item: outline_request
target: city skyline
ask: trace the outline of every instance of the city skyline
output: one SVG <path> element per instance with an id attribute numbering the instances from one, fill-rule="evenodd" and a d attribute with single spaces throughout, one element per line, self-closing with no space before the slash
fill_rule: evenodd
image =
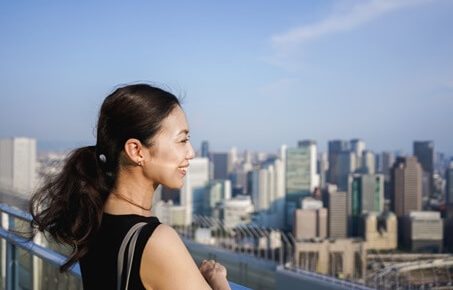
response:
<path id="1" fill-rule="evenodd" d="M 224 151 L 234 146 L 241 150 L 247 149 L 274 152 L 283 144 L 294 147 L 300 139 L 314 139 L 325 153 L 328 140 L 362 138 L 374 152 L 401 150 L 411 155 L 413 140 L 434 140 L 435 151 L 453 155 L 453 139 L 450 135 L 453 103 L 453 37 L 448 27 L 453 27 L 453 2 L 439 0 L 345 1 L 290 1 L 283 4 L 252 1 L 245 3 L 210 3 L 201 1 L 189 4 L 172 2 L 154 3 L 139 1 L 132 3 L 0 3 L 0 34 L 4 38 L 0 50 L 0 109 L 0 137 L 26 136 L 35 138 L 40 142 L 56 141 L 76 144 L 94 144 L 94 131 L 98 110 L 104 97 L 120 84 L 141 81 L 150 82 L 169 89 L 181 98 L 191 126 L 192 143 L 198 150 L 202 140 L 208 140 L 213 151 Z"/>

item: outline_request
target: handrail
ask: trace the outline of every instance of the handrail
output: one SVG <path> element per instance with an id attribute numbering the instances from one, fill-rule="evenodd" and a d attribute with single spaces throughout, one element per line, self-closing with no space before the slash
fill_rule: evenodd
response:
<path id="1" fill-rule="evenodd" d="M 19 236 L 0 227 L 0 237 L 4 239 L 8 242 L 13 244 L 38 257 L 58 267 L 59 267 L 65 262 L 67 257 L 54 251 L 39 245 L 30 240 Z M 81 278 L 81 273 L 79 264 L 77 263 L 68 270 L 72 274 L 80 278 Z"/>
<path id="2" fill-rule="evenodd" d="M 17 246 L 44 260 L 49 263 L 59 267 L 65 262 L 67 258 L 63 255 L 53 250 L 46 248 L 35 243 L 31 240 L 22 237 L 1 227 L 0 228 L 0 238 L 4 239 L 8 242 Z M 0 203 L 0 212 L 3 212 L 11 216 L 27 221 L 31 221 L 32 219 L 31 215 L 18 209 L 3 203 Z M 68 271 L 75 276 L 81 278 L 81 272 L 79 263 L 74 264 Z M 229 281 L 229 284 L 232 290 L 251 290 L 251 289 L 235 283 Z"/>

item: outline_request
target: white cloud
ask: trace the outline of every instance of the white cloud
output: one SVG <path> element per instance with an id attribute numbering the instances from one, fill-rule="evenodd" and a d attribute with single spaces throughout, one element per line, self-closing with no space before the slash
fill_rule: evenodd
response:
<path id="1" fill-rule="evenodd" d="M 371 0 L 367 1 L 360 1 L 350 7 L 339 12 L 333 13 L 326 18 L 314 23 L 292 28 L 285 32 L 272 36 L 271 39 L 272 45 L 275 50 L 277 60 L 286 57 L 295 49 L 298 48 L 305 43 L 330 34 L 351 30 L 377 18 L 385 14 L 396 10 L 421 4 L 433 1 L 431 0 Z"/>

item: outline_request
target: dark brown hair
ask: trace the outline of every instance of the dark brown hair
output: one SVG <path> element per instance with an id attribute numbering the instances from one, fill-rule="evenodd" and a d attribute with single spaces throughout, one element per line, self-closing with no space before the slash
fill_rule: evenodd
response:
<path id="1" fill-rule="evenodd" d="M 32 196 L 30 202 L 30 212 L 33 218 L 31 223 L 32 229 L 47 232 L 58 242 L 67 244 L 72 247 L 72 251 L 66 262 L 59 269 L 64 272 L 86 254 L 89 241 L 99 228 L 102 217 L 104 204 L 115 183 L 118 171 L 120 154 L 126 141 L 131 138 L 136 138 L 146 145 L 151 145 L 152 139 L 159 131 L 162 122 L 176 106 L 180 106 L 178 99 L 172 94 L 161 89 L 145 84 L 135 84 L 122 87 L 117 89 L 105 99 L 101 107 L 97 127 L 97 141 L 96 145 L 76 149 L 69 155 L 61 172 L 51 178 L 37 191 Z"/>

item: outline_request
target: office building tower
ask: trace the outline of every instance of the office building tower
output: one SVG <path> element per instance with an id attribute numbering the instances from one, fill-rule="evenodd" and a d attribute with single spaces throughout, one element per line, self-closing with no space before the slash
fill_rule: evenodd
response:
<path id="1" fill-rule="evenodd" d="M 234 170 L 236 165 L 238 161 L 238 156 L 237 149 L 236 147 L 232 147 L 228 153 L 228 162 L 227 171 L 229 175 Z"/>
<path id="2" fill-rule="evenodd" d="M 366 150 L 364 150 L 362 155 L 361 162 L 361 172 L 363 173 L 370 174 L 374 174 L 376 171 L 376 159 L 375 155 L 372 151 Z"/>
<path id="3" fill-rule="evenodd" d="M 354 236 L 359 236 L 359 226 L 363 213 L 374 212 L 379 214 L 383 211 L 384 203 L 384 176 L 380 174 L 351 174 L 349 177 L 349 194 L 350 198 L 348 202 L 350 206 L 348 206 L 348 234 Z"/>
<path id="4" fill-rule="evenodd" d="M 442 252 L 443 244 L 443 223 L 439 212 L 427 211 L 412 211 L 409 215 L 405 216 L 402 221 L 403 226 L 402 228 L 403 238 L 402 236 L 403 247 L 413 252 L 421 252 L 438 253 Z"/>
<path id="5" fill-rule="evenodd" d="M 355 154 L 356 157 L 357 167 L 362 167 L 362 165 L 364 161 L 363 159 L 366 147 L 366 145 L 364 141 L 360 139 L 354 139 L 350 140 L 350 151 Z"/>
<path id="6" fill-rule="evenodd" d="M 353 152 L 358 156 L 362 156 L 364 151 L 365 151 L 366 147 L 366 145 L 364 141 L 360 139 L 352 139 L 350 142 L 350 148 L 352 152 Z"/>
<path id="7" fill-rule="evenodd" d="M 286 226 L 290 228 L 293 226 L 294 212 L 302 199 L 307 196 L 310 196 L 315 187 L 319 185 L 319 178 L 316 173 L 316 143 L 313 141 L 301 141 L 298 148 L 288 148 L 286 154 Z"/>
<path id="8" fill-rule="evenodd" d="M 385 178 L 389 180 L 390 179 L 391 169 L 395 161 L 395 154 L 391 152 L 383 152 L 381 156 L 382 162 L 382 169 L 381 171 L 383 175 L 384 173 Z"/>
<path id="9" fill-rule="evenodd" d="M 445 231 L 445 244 L 446 248 L 449 252 L 453 252 L 453 161 L 452 159 L 446 171 L 445 180 L 446 178 L 446 210 Z"/>
<path id="10" fill-rule="evenodd" d="M 447 213 L 447 217 L 453 219 L 453 159 L 450 163 L 448 168 L 447 168 L 445 177 L 446 183 L 446 197 Z"/>
<path id="11" fill-rule="evenodd" d="M 183 187 L 182 195 L 186 194 L 190 194 L 192 197 L 192 205 L 194 214 L 202 214 L 203 212 L 204 200 L 205 194 L 208 189 L 207 185 L 209 181 L 209 162 L 208 158 L 199 157 L 201 158 L 195 158 L 190 161 L 190 165 L 185 178 L 185 182 L 190 181 L 190 187 L 188 186 Z M 185 200 L 182 197 L 181 200 Z"/>
<path id="12" fill-rule="evenodd" d="M 246 171 L 242 165 L 234 174 L 235 176 L 235 182 L 233 185 L 233 196 L 239 195 L 242 194 L 250 194 L 248 193 L 247 182 L 247 175 L 250 170 Z"/>
<path id="13" fill-rule="evenodd" d="M 348 194 L 345 192 L 331 191 L 333 192 L 328 192 L 328 232 L 329 238 L 335 239 L 340 238 L 347 238 L 347 200 Z"/>
<path id="14" fill-rule="evenodd" d="M 416 157 L 398 157 L 392 169 L 393 206 L 394 211 L 398 218 L 408 215 L 412 211 L 420 211 L 422 208 L 422 169 Z"/>
<path id="15" fill-rule="evenodd" d="M 214 174 L 213 179 L 228 179 L 228 163 L 229 165 L 228 158 L 229 153 L 213 153 L 211 154 L 214 170 Z"/>
<path id="16" fill-rule="evenodd" d="M 21 195 L 29 195 L 35 189 L 36 183 L 36 140 L 34 139 L 21 137 L 21 138 L 0 139 L 0 188 L 5 190 L 14 192 Z"/>
<path id="17" fill-rule="evenodd" d="M 317 172 L 320 177 L 320 188 L 324 188 L 326 186 L 327 182 L 327 176 L 329 167 L 328 160 L 328 156 L 326 152 L 321 152 L 323 153 L 318 154 L 317 171 Z"/>
<path id="18" fill-rule="evenodd" d="M 338 184 L 339 177 L 338 168 L 341 168 L 338 164 L 339 154 L 341 153 L 349 150 L 349 146 L 348 141 L 342 140 L 334 140 L 328 142 L 328 159 L 329 167 L 327 179 L 328 183 L 339 185 Z"/>
<path id="19" fill-rule="evenodd" d="M 268 168 L 258 168 L 252 171 L 252 202 L 254 205 L 255 210 L 260 211 L 264 211 L 268 209 L 270 205 L 270 203 L 273 187 L 273 178 L 274 180 L 273 173 L 273 167 Z"/>
<path id="20" fill-rule="evenodd" d="M 208 188 L 205 192 L 203 203 L 203 215 L 208 216 L 213 216 L 214 211 L 216 207 L 217 207 L 221 204 L 223 200 L 231 199 L 232 195 L 232 188 L 230 180 L 213 180 L 209 182 Z"/>
<path id="21" fill-rule="evenodd" d="M 201 157 L 205 158 L 209 158 L 209 153 L 210 155 L 209 148 L 209 142 L 207 141 L 202 141 L 201 148 Z"/>
<path id="22" fill-rule="evenodd" d="M 435 192 L 433 192 L 434 186 L 433 180 L 434 168 L 434 143 L 431 141 L 414 141 L 413 146 L 413 154 L 417 159 L 421 166 L 423 170 L 423 181 L 424 185 L 423 196 L 429 196 Z"/>
<path id="23" fill-rule="evenodd" d="M 358 166 L 357 161 L 357 157 L 354 152 L 347 151 L 339 153 L 336 166 L 337 178 L 338 183 L 337 184 L 340 191 L 348 191 L 348 185 L 349 175 L 354 172 L 355 172 Z"/>

